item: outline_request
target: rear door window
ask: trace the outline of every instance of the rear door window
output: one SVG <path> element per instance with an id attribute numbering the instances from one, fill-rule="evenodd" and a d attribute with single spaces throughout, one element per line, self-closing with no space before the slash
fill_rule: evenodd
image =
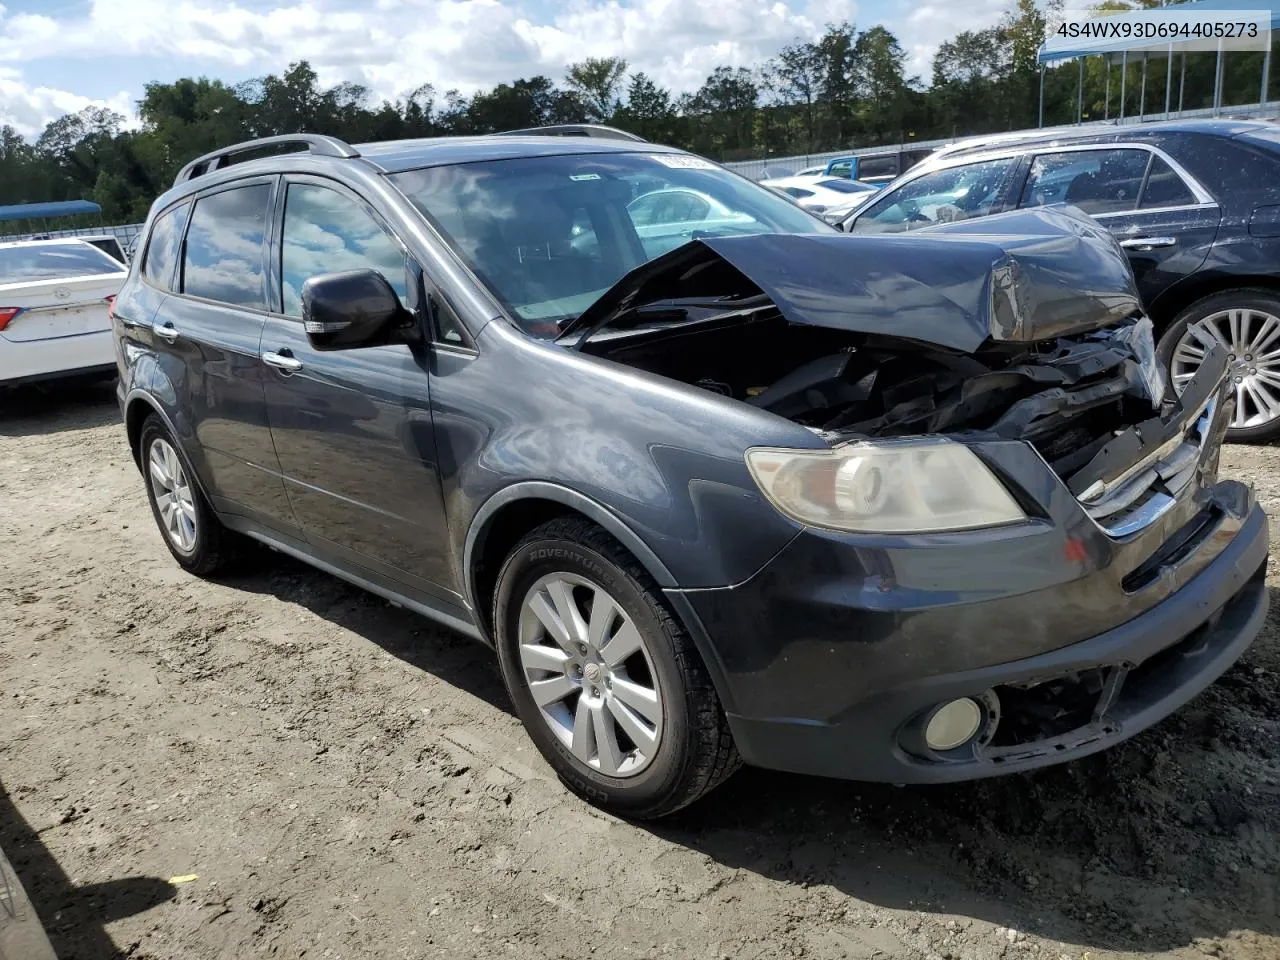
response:
<path id="1" fill-rule="evenodd" d="M 291 183 L 288 187 L 281 244 L 282 311 L 288 316 L 301 317 L 301 289 L 306 280 L 316 275 L 362 269 L 373 269 L 382 274 L 403 302 L 407 299 L 405 255 L 399 243 L 388 234 L 365 205 L 352 197 L 329 188 L 305 183 Z"/>
<path id="2" fill-rule="evenodd" d="M 1115 149 L 1064 152 L 1038 155 L 1034 159 L 1019 202 L 1022 207 L 1042 206 L 1063 203 L 1073 205 L 1090 214 L 1102 214 L 1129 211 L 1136 208 L 1139 193 L 1151 154 L 1144 150 Z"/>
<path id="3" fill-rule="evenodd" d="M 832 164 L 826 172 L 829 176 L 836 177 L 851 177 L 853 164 L 853 160 L 842 160 Z"/>
<path id="4" fill-rule="evenodd" d="M 171 290 L 180 245 L 190 209 L 190 203 L 185 203 L 164 212 L 156 220 L 146 249 L 142 270 L 143 276 L 152 284 L 166 291 Z"/>
<path id="5" fill-rule="evenodd" d="M 0 284 L 43 281 L 107 274 L 123 271 L 125 267 L 91 245 L 81 242 L 72 243 L 38 244 L 15 246 L 0 246 Z"/>
<path id="6" fill-rule="evenodd" d="M 182 293 L 235 306 L 265 311 L 264 248 L 271 197 L 271 184 L 257 183 L 230 189 L 199 198 L 193 210 L 184 248 L 182 275 Z"/>

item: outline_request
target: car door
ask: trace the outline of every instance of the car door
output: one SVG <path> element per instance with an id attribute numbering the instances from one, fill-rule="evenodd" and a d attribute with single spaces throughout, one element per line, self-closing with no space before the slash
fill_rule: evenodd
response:
<path id="1" fill-rule="evenodd" d="M 266 394 L 271 431 L 292 507 L 309 542 L 340 563 L 358 565 L 411 586 L 456 599 L 447 546 L 448 542 L 432 424 L 425 353 L 404 343 L 330 351 L 315 350 L 302 325 L 301 292 L 306 279 L 321 274 L 369 268 L 382 272 L 404 303 L 408 295 L 407 252 L 360 197 L 331 180 L 299 176 L 286 179 L 276 215 L 279 274 L 273 293 L 276 307 L 261 336 L 262 357 L 269 366 Z"/>
<path id="2" fill-rule="evenodd" d="M 216 511 L 246 516 L 279 530 L 297 532 L 268 427 L 259 344 L 266 313 L 266 238 L 277 178 L 270 177 L 238 181 L 197 196 L 186 225 L 174 291 L 161 302 L 151 321 L 151 342 L 166 358 L 175 402 L 179 431 L 194 437 L 194 443 L 184 443 Z"/>
<path id="3" fill-rule="evenodd" d="M 1128 255 L 1143 301 L 1149 304 L 1168 286 L 1198 269 L 1206 258 L 1219 229 L 1220 209 L 1203 188 L 1174 168 L 1166 158 L 1146 146 L 1110 146 L 1099 148 L 1041 153 L 1033 158 L 1020 199 L 1020 207 L 1065 203 L 1089 213 L 1112 232 Z"/>

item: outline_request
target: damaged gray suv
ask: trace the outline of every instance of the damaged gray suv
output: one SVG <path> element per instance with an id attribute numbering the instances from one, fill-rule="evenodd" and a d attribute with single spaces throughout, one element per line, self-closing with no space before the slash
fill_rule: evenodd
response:
<path id="1" fill-rule="evenodd" d="M 515 708 L 542 755 L 573 791 L 624 816 L 658 817 L 696 800 L 745 763 L 812 774 L 903 783 L 953 781 L 1023 771 L 1097 752 L 1159 721 L 1221 675 L 1255 637 L 1266 611 L 1267 521 L 1244 484 L 1217 478 L 1219 447 L 1231 415 L 1225 349 L 1206 337 L 1204 363 L 1178 394 L 1165 385 L 1126 259 L 1105 229 L 1065 213 L 1037 209 L 898 236 L 843 236 L 766 190 L 698 157 L 591 128 L 588 136 L 498 136 L 358 145 L 309 134 L 237 146 L 194 160 L 155 205 L 113 316 L 127 435 L 163 539 L 179 565 L 200 576 L 226 572 L 252 540 L 293 556 L 494 646 Z"/>

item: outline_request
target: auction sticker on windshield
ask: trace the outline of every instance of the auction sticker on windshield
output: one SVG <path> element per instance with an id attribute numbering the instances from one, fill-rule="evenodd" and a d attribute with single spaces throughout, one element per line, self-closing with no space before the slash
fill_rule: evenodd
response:
<path id="1" fill-rule="evenodd" d="M 653 159 L 667 167 L 679 169 L 716 169 L 715 164 L 703 158 L 695 156 L 678 154 L 653 154 Z"/>

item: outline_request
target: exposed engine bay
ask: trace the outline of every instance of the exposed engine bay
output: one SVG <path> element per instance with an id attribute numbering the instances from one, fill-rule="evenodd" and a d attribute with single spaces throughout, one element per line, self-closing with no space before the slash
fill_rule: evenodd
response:
<path id="1" fill-rule="evenodd" d="M 593 345 L 592 352 L 756 406 L 807 426 L 832 443 L 856 439 L 942 434 L 968 434 L 1030 441 L 1061 477 L 1068 481 L 1126 427 L 1158 418 L 1166 395 L 1162 372 L 1155 359 L 1149 319 L 1141 318 L 1105 329 L 1033 343 L 989 342 L 973 354 L 898 338 L 790 324 L 777 311 L 763 311 L 751 317 L 664 331 L 632 342 Z"/>
<path id="2" fill-rule="evenodd" d="M 1140 510 L 1148 520 L 1172 502 L 1194 475 L 1203 450 L 1215 442 L 1214 414 L 1227 364 L 1227 351 L 1206 334 L 1204 362 L 1176 398 L 1170 394 L 1126 256 L 1108 231 L 1086 217 L 1036 208 L 921 231 L 914 236 L 768 235 L 695 239 L 630 272 L 568 327 L 565 336 L 578 335 L 573 347 L 736 399 L 802 424 L 833 445 L 849 441 L 946 434 L 955 439 L 1025 441 L 1033 446 L 1098 522 L 1115 522 Z"/>

